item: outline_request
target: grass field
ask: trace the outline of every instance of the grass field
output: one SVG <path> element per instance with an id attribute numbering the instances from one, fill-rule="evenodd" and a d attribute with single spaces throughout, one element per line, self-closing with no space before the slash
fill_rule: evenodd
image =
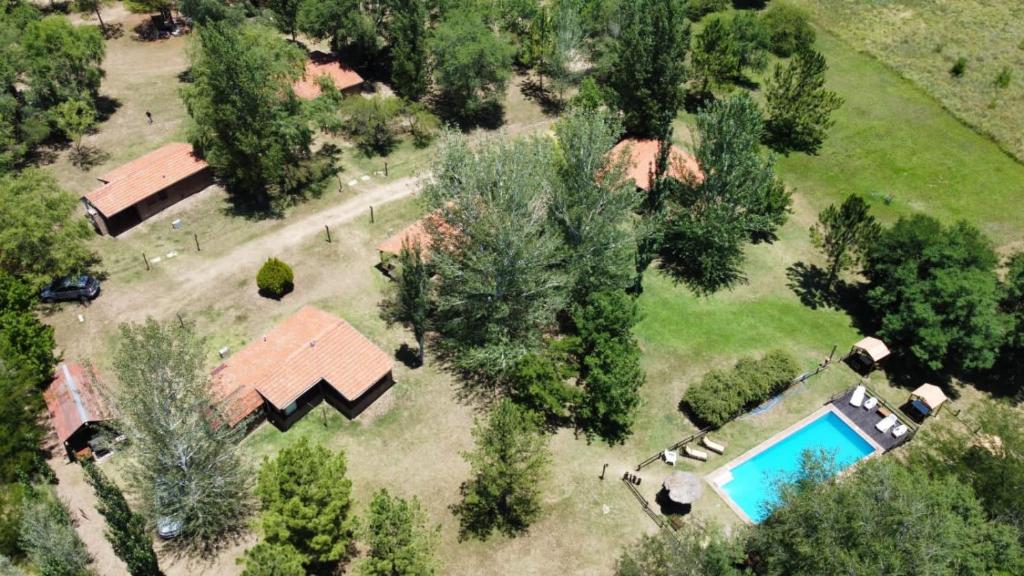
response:
<path id="1" fill-rule="evenodd" d="M 981 132 L 990 135 L 1006 150 L 1024 161 L 1024 4 L 1018 0 L 957 0 L 947 1 L 925 0 L 788 0 L 808 10 L 819 25 L 836 33 L 857 48 L 868 52 L 912 81 L 938 100 L 955 115 Z M 963 77 L 956 78 L 949 72 L 953 64 L 961 56 L 968 62 Z M 1003 88 L 996 85 L 996 78 L 1004 69 L 1010 72 L 1009 84 Z"/>

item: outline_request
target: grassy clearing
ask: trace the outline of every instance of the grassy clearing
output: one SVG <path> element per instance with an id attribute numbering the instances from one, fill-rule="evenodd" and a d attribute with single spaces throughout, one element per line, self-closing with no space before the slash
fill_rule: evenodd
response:
<path id="1" fill-rule="evenodd" d="M 937 99 L 955 115 L 985 134 L 990 134 L 1004 149 L 1024 161 L 1024 4 L 1016 0 L 958 0 L 950 2 L 938 2 L 931 0 L 900 0 L 881 2 L 854 2 L 847 0 L 791 0 L 809 11 L 818 24 L 836 33 L 859 49 L 866 51 L 897 71 Z M 949 72 L 953 64 L 960 56 L 967 60 L 966 72 L 958 79 Z M 1003 88 L 996 84 L 997 76 L 1004 70 L 1010 71 L 1010 82 Z"/>

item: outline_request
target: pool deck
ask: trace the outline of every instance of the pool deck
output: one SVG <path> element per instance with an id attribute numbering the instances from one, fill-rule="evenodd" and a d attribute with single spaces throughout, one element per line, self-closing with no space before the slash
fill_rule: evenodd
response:
<path id="1" fill-rule="evenodd" d="M 732 480 L 731 470 L 764 451 L 781 440 L 787 437 L 814 420 L 829 412 L 833 412 L 870 444 L 874 448 L 874 452 L 866 457 L 873 457 L 886 451 L 884 446 L 875 441 L 874 437 L 868 434 L 854 421 L 849 417 L 835 404 L 829 403 L 783 430 L 777 433 L 743 454 L 705 476 L 705 480 L 711 487 L 723 500 L 746 524 L 754 525 L 753 521 L 732 499 L 721 486 Z M 856 467 L 855 463 L 846 470 Z M 850 407 L 846 396 L 846 405 Z M 868 412 L 860 408 L 860 412 Z"/>
<path id="2" fill-rule="evenodd" d="M 893 437 L 891 429 L 886 433 L 879 432 L 874 426 L 884 417 L 877 413 L 882 404 L 872 410 L 866 410 L 862 407 L 851 406 L 849 401 L 854 390 L 850 389 L 847 393 L 835 400 L 833 404 L 846 419 L 854 424 L 856 429 L 864 436 L 872 440 L 875 445 L 881 446 L 883 450 L 887 452 L 909 439 L 909 433 L 900 438 Z M 903 417 L 902 413 L 896 416 Z"/>

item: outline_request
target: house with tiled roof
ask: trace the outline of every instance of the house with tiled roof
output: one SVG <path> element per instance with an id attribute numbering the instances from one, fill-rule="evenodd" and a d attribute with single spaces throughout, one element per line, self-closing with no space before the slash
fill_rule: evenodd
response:
<path id="1" fill-rule="evenodd" d="M 658 157 L 660 144 L 658 140 L 625 139 L 620 142 L 611 150 L 610 155 L 613 159 L 618 160 L 624 159 L 626 175 L 636 183 L 637 188 L 649 191 L 652 184 L 651 180 Z M 696 159 L 692 155 L 673 144 L 670 150 L 668 172 L 669 176 L 682 181 L 692 177 L 698 182 L 703 180 L 704 176 Z"/>
<path id="2" fill-rule="evenodd" d="M 345 93 L 357 91 L 364 81 L 359 74 L 344 64 L 334 56 L 320 51 L 313 51 L 306 63 L 303 76 L 293 84 L 293 91 L 300 99 L 311 100 L 321 95 L 320 78 L 326 76 L 340 92 Z"/>
<path id="3" fill-rule="evenodd" d="M 98 178 L 102 185 L 83 196 L 82 201 L 91 220 L 99 233 L 116 236 L 174 204 L 212 185 L 212 174 L 206 162 L 195 155 L 191 145 L 184 143 L 171 143 L 138 158 Z"/>
<path id="4" fill-rule="evenodd" d="M 54 378 L 43 394 L 49 417 L 57 437 L 71 458 L 91 448 L 90 443 L 101 429 L 100 425 L 112 419 L 113 413 L 104 401 L 97 389 L 94 371 L 74 362 L 63 362 L 57 366 Z"/>
<path id="5" fill-rule="evenodd" d="M 350 418 L 355 418 L 393 385 L 393 361 L 388 355 L 343 319 L 311 306 L 305 306 L 233 355 L 212 372 L 211 384 L 214 398 L 220 402 L 229 425 L 234 426 L 244 421 L 265 417 L 282 430 L 288 428 L 321 401 L 325 401 Z"/>

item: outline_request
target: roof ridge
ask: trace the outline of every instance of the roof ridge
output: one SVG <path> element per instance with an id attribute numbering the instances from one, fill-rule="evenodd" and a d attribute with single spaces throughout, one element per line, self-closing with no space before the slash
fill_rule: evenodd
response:
<path id="1" fill-rule="evenodd" d="M 293 360 L 310 349 L 315 347 L 317 341 L 326 338 L 330 333 L 335 331 L 345 325 L 351 326 L 342 318 L 330 315 L 310 305 L 305 305 L 299 312 L 307 309 L 315 312 L 319 315 L 330 316 L 333 322 L 322 330 L 317 332 L 314 337 L 288 354 L 286 358 L 279 363 L 280 364 L 252 386 L 262 395 L 264 394 L 261 389 L 266 383 L 275 379 L 288 367 Z M 324 379 L 320 375 L 317 381 Z M 314 382 L 309 385 L 311 386 L 317 382 Z"/>

